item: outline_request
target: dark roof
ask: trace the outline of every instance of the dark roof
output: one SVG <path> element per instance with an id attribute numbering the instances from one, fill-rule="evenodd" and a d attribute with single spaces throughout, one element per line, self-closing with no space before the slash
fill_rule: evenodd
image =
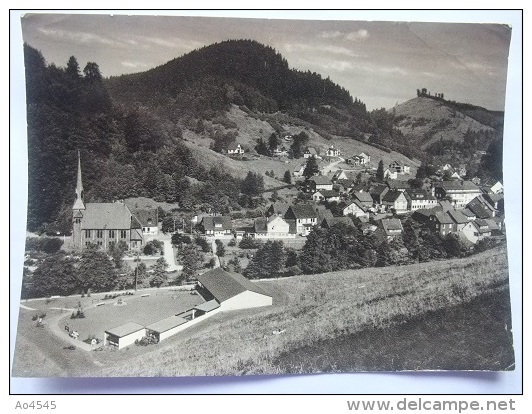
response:
<path id="1" fill-rule="evenodd" d="M 383 202 L 394 202 L 403 194 L 401 191 L 397 190 L 389 190 L 384 196 L 382 199 Z"/>
<path id="2" fill-rule="evenodd" d="M 309 153 L 313 155 L 317 155 L 317 153 L 316 149 L 312 147 L 308 147 L 306 151 L 304 152 Z"/>
<path id="3" fill-rule="evenodd" d="M 484 221 L 487 223 L 490 230 L 499 230 L 499 226 L 496 221 L 492 218 L 489 218 Z"/>
<path id="4" fill-rule="evenodd" d="M 379 184 L 372 187 L 369 192 L 371 196 L 377 195 L 378 196 L 382 195 L 382 193 L 387 191 L 389 190 L 387 186 L 383 184 Z"/>
<path id="5" fill-rule="evenodd" d="M 241 144 L 234 142 L 236 143 L 231 143 L 231 144 L 227 146 L 228 150 L 236 150 L 238 147 L 239 145 L 241 148 Z"/>
<path id="6" fill-rule="evenodd" d="M 205 273 L 197 277 L 199 281 L 216 299 L 220 303 L 246 291 L 251 291 L 262 295 L 269 296 L 257 285 L 240 274 L 227 272 L 220 268 L 216 268 Z"/>
<path id="7" fill-rule="evenodd" d="M 212 230 L 216 229 L 215 224 L 221 224 L 223 230 L 232 229 L 232 225 L 231 218 L 230 216 L 207 216 L 202 218 L 202 224 L 205 230 Z"/>
<path id="8" fill-rule="evenodd" d="M 256 219 L 254 223 L 254 228 L 255 232 L 259 233 L 263 233 L 267 232 L 267 222 L 268 222 L 267 218 L 264 217 L 260 217 Z"/>
<path id="9" fill-rule="evenodd" d="M 403 188 L 407 189 L 409 186 L 407 182 L 400 180 L 388 179 L 390 180 L 386 180 L 386 183 L 387 185 L 390 189 Z"/>
<path id="10" fill-rule="evenodd" d="M 291 234 L 295 234 L 297 233 L 297 229 L 296 220 L 294 219 L 286 219 L 285 217 L 285 221 L 289 224 L 289 233 Z"/>
<path id="11" fill-rule="evenodd" d="M 321 227 L 328 228 L 329 228 L 337 224 L 343 224 L 347 226 L 354 226 L 353 221 L 348 217 L 334 217 L 332 218 L 324 218 L 322 222 L 321 223 Z"/>
<path id="12" fill-rule="evenodd" d="M 370 194 L 370 193 L 363 191 L 361 192 L 357 192 L 353 193 L 353 197 L 360 201 L 362 203 L 373 203 L 373 200 Z"/>
<path id="13" fill-rule="evenodd" d="M 114 335 L 118 337 L 123 337 L 140 330 L 144 329 L 144 326 L 134 322 L 128 322 L 124 324 L 106 331 L 104 332 Z"/>
<path id="14" fill-rule="evenodd" d="M 131 229 L 132 219 L 131 221 L 132 215 L 130 209 L 123 203 L 118 202 L 114 203 L 87 203 L 86 208 L 83 212 L 82 229 L 116 229 L 118 230 Z"/>
<path id="15" fill-rule="evenodd" d="M 148 329 L 155 332 L 162 333 L 181 325 L 187 322 L 187 320 L 179 316 L 174 315 L 164 319 L 158 321 L 145 327 Z"/>
<path id="16" fill-rule="evenodd" d="M 468 208 L 474 213 L 477 218 L 483 219 L 487 218 L 492 217 L 492 213 L 484 203 L 480 200 L 479 201 L 478 197 L 468 203 L 467 208 Z"/>
<path id="17" fill-rule="evenodd" d="M 140 223 L 142 227 L 156 227 L 158 223 L 158 209 L 137 209 L 133 211 L 133 213 Z"/>
<path id="18" fill-rule="evenodd" d="M 318 192 L 324 196 L 325 198 L 338 197 L 339 197 L 339 195 L 338 191 L 332 190 L 319 190 L 316 192 Z"/>
<path id="19" fill-rule="evenodd" d="M 461 212 L 456 210 L 449 210 L 447 213 L 455 223 L 460 224 L 466 223 L 469 221 L 467 217 Z"/>
<path id="20" fill-rule="evenodd" d="M 401 230 L 402 232 L 403 228 L 401 222 L 399 219 L 382 219 L 381 221 L 383 228 L 385 231 L 387 233 L 394 230 Z"/>
<path id="21" fill-rule="evenodd" d="M 440 200 L 438 203 L 440 207 L 441 207 L 444 212 L 449 211 L 454 209 L 453 205 L 448 201 L 446 200 Z"/>
<path id="22" fill-rule="evenodd" d="M 454 181 L 445 181 L 441 182 L 438 186 L 442 188 L 446 191 L 476 191 L 480 192 L 480 188 L 470 181 L 452 180 Z"/>
<path id="23" fill-rule="evenodd" d="M 465 208 L 460 210 L 466 217 L 476 217 L 474 212 L 472 212 L 469 208 Z"/>
<path id="24" fill-rule="evenodd" d="M 312 205 L 308 204 L 297 204 L 289 207 L 285 215 L 288 218 L 302 219 L 303 218 L 317 218 L 317 214 L 314 210 Z"/>
<path id="25" fill-rule="evenodd" d="M 282 201 L 278 201 L 276 202 L 271 204 L 269 208 L 268 209 L 268 213 L 271 214 L 284 215 L 290 206 L 290 204 L 286 202 Z"/>
<path id="26" fill-rule="evenodd" d="M 324 218 L 331 218 L 334 216 L 333 215 L 332 211 L 327 208 L 323 205 L 317 205 L 315 208 L 315 210 L 318 216 L 318 222 L 321 223 Z"/>
<path id="27" fill-rule="evenodd" d="M 453 221 L 449 215 L 445 212 L 438 212 L 434 214 L 434 215 L 439 223 L 442 224 L 453 224 Z"/>
<path id="28" fill-rule="evenodd" d="M 331 185 L 333 184 L 331 180 L 325 176 L 317 176 L 313 177 L 308 181 L 313 182 L 317 185 Z"/>
<path id="29" fill-rule="evenodd" d="M 411 199 L 414 200 L 435 200 L 435 196 L 434 198 L 430 193 L 426 191 L 421 189 L 416 189 L 408 188 L 407 187 L 406 192 Z"/>

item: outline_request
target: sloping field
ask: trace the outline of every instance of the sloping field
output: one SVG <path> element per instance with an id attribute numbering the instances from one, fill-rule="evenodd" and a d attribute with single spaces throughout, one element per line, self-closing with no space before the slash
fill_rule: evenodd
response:
<path id="1" fill-rule="evenodd" d="M 284 296 L 279 305 L 250 311 L 219 314 L 205 326 L 187 334 L 186 338 L 178 339 L 152 352 L 130 360 L 127 364 L 112 366 L 96 374 L 105 376 L 136 376 L 229 375 L 280 373 L 293 371 L 293 365 L 280 363 L 292 352 L 327 341 L 342 340 L 358 333 L 383 331 L 413 321 L 431 312 L 436 312 L 466 304 L 482 296 L 505 292 L 508 286 L 507 259 L 504 249 L 499 248 L 468 258 L 398 267 L 376 268 L 311 275 L 261 282 L 263 288 L 272 292 L 283 292 Z M 453 346 L 441 350 L 444 360 L 453 360 L 455 351 Z M 338 364 L 331 365 L 333 370 L 347 368 L 346 361 L 338 360 Z M 506 329 L 498 322 L 490 325 L 489 320 L 485 326 L 492 326 L 494 330 Z M 436 326 L 425 338 L 437 337 L 439 330 Z M 485 366 L 501 369 L 494 361 L 486 361 Z M 416 366 L 409 366 L 407 361 L 400 369 L 416 369 Z M 280 335 L 273 335 L 276 330 L 286 330 Z M 425 370 L 439 366 L 424 366 Z M 425 347 L 420 341 L 417 346 Z M 490 313 L 484 316 L 490 320 Z M 509 309 L 502 307 L 504 313 Z"/>

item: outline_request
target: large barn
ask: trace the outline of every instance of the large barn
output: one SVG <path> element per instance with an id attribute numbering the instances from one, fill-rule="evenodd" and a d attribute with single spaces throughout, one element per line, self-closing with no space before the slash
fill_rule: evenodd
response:
<path id="1" fill-rule="evenodd" d="M 270 306 L 273 302 L 273 298 L 264 291 L 256 284 L 239 274 L 227 272 L 220 268 L 216 268 L 198 276 L 199 285 L 208 291 L 220 305 L 220 311 L 234 310 L 266 306 Z"/>

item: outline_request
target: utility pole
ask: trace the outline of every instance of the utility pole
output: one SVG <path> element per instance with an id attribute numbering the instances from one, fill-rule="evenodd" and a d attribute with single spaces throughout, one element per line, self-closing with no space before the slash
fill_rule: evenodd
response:
<path id="1" fill-rule="evenodd" d="M 137 250 L 137 259 L 135 273 L 135 292 L 137 291 L 138 273 L 139 257 L 139 253 Z"/>

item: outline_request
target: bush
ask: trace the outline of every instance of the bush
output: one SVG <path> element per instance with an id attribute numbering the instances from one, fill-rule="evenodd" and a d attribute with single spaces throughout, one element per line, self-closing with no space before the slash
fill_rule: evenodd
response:
<path id="1" fill-rule="evenodd" d="M 54 253 L 58 251 L 63 244 L 62 240 L 58 238 L 42 237 L 32 237 L 26 239 L 26 251 L 41 251 L 47 253 Z"/>
<path id="2" fill-rule="evenodd" d="M 244 236 L 246 237 L 243 237 L 239 244 L 239 247 L 243 249 L 257 249 L 261 247 L 263 243 L 259 240 L 254 239 L 248 236 Z"/>
<path id="3" fill-rule="evenodd" d="M 235 246 L 236 246 L 236 239 L 232 238 L 234 239 L 232 239 L 228 242 L 228 246 L 232 247 Z"/>
<path id="4" fill-rule="evenodd" d="M 195 238 L 195 243 L 201 248 L 203 252 L 210 252 L 211 250 L 211 245 L 205 237 L 204 237 L 199 236 Z"/>

